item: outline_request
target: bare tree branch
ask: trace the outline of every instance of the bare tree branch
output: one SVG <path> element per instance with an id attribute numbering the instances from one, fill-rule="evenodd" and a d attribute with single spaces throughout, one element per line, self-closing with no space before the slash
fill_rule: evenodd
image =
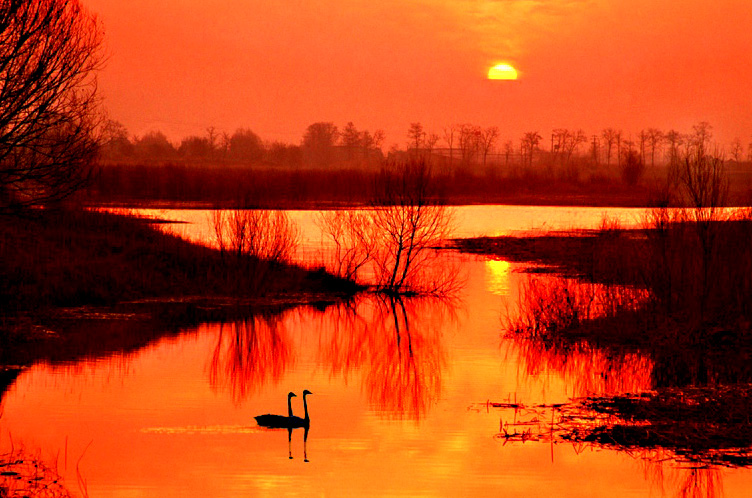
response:
<path id="1" fill-rule="evenodd" d="M 77 0 L 68 1 L 42 0 L 31 2 L 0 0 L 0 210 L 5 211 L 41 204 L 67 197 L 88 180 L 98 146 L 96 135 L 99 117 L 95 71 L 101 63 L 102 30 L 96 17 L 85 11 Z"/>

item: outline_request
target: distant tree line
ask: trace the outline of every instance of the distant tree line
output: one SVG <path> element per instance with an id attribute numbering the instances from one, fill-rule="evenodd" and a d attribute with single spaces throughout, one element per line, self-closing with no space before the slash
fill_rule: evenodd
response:
<path id="1" fill-rule="evenodd" d="M 351 121 L 341 128 L 331 122 L 317 122 L 308 126 L 299 144 L 264 140 L 249 128 L 240 128 L 231 134 L 209 127 L 204 135 L 190 135 L 173 144 L 161 131 L 153 131 L 140 136 L 131 136 L 121 123 L 109 119 L 103 128 L 102 157 L 106 162 L 206 162 L 254 165 L 329 168 L 378 166 L 388 157 L 395 159 L 426 159 L 450 168 L 502 167 L 543 165 L 566 167 L 573 163 L 620 168 L 625 162 L 638 160 L 644 166 L 666 165 L 675 162 L 680 155 L 701 144 L 706 148 L 713 146 L 735 163 L 752 161 L 752 141 L 745 146 L 738 137 L 726 147 L 712 143 L 712 126 L 706 122 L 695 124 L 690 132 L 683 133 L 673 129 L 666 131 L 648 127 L 633 135 L 610 127 L 590 135 L 581 129 L 555 128 L 546 137 L 539 131 L 526 131 L 517 139 L 503 139 L 497 126 L 484 127 L 468 123 L 447 125 L 438 133 L 427 131 L 420 122 L 410 123 L 403 148 L 394 143 L 385 157 L 382 149 L 386 138 L 383 130 L 359 130 Z"/>
<path id="2" fill-rule="evenodd" d="M 381 149 L 384 138 L 383 131 L 358 130 L 351 121 L 340 131 L 333 122 L 315 122 L 307 128 L 300 144 L 290 144 L 279 141 L 266 141 L 249 128 L 239 128 L 233 133 L 221 132 L 212 127 L 207 128 L 205 135 L 193 135 L 182 138 L 178 144 L 173 144 L 162 131 L 153 131 L 140 136 L 130 136 L 125 126 L 118 121 L 110 120 L 104 125 L 101 156 L 105 163 L 156 163 L 179 162 L 301 167 L 305 166 L 319 168 L 338 166 L 350 166 L 379 165 L 384 158 Z"/>
<path id="3" fill-rule="evenodd" d="M 514 164 L 531 166 L 535 162 L 554 164 L 566 164 L 574 160 L 584 159 L 597 165 L 621 164 L 631 153 L 636 153 L 643 164 L 652 166 L 674 162 L 679 155 L 700 145 L 706 148 L 713 146 L 736 163 L 752 161 L 752 139 L 745 147 L 740 138 L 736 138 L 726 147 L 712 142 L 712 126 L 707 122 L 701 122 L 693 126 L 691 132 L 683 133 L 673 129 L 665 131 L 654 128 L 643 129 L 636 134 L 628 134 L 619 129 L 607 128 L 593 134 L 588 134 L 581 129 L 556 128 L 551 131 L 550 142 L 538 130 L 525 132 L 518 140 L 509 139 L 502 142 L 498 127 L 494 126 L 485 128 L 471 124 L 454 124 L 443 128 L 441 135 L 425 131 L 421 123 L 410 123 L 407 134 L 406 153 L 427 156 L 444 156 L 451 163 L 463 166 L 497 164 L 507 165 Z"/>
<path id="4" fill-rule="evenodd" d="M 590 190 L 605 195 L 620 195 L 620 200 L 599 200 L 624 205 L 643 204 L 652 191 L 657 192 L 670 182 L 684 159 L 697 150 L 725 159 L 738 199 L 752 194 L 740 191 L 752 178 L 752 168 L 747 167 L 738 147 L 724 157 L 719 145 L 712 142 L 712 127 L 706 122 L 698 123 L 687 133 L 649 128 L 634 136 L 614 128 L 607 128 L 591 136 L 580 129 L 555 128 L 545 137 L 540 131 L 526 131 L 517 140 L 504 140 L 497 126 L 483 127 L 467 123 L 447 126 L 438 133 L 429 131 L 419 122 L 409 123 L 403 145 L 392 145 L 384 155 L 385 134 L 380 130 L 373 131 L 358 129 L 351 121 L 341 128 L 330 122 L 317 122 L 308 126 L 298 145 L 267 141 L 248 128 L 241 128 L 230 134 L 209 127 L 204 135 L 187 136 L 176 145 L 159 131 L 131 137 L 123 125 L 110 120 L 104 126 L 101 169 L 87 192 L 100 200 L 128 202 L 129 199 L 200 202 L 238 202 L 251 192 L 256 199 L 260 191 L 270 200 L 292 203 L 321 202 L 356 204 L 363 201 L 369 186 L 385 163 L 402 163 L 419 160 L 430 166 L 433 174 L 439 176 L 452 202 L 497 201 L 513 195 L 522 202 L 534 201 L 539 194 L 554 199 L 571 192 Z"/>

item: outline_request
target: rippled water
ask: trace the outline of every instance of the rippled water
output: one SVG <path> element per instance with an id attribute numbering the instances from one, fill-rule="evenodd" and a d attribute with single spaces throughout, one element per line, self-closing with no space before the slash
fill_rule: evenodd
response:
<path id="1" fill-rule="evenodd" d="M 513 313 L 519 283 L 525 278 L 512 263 L 446 254 L 460 259 L 468 281 L 456 299 L 392 301 L 367 297 L 348 307 L 298 308 L 279 315 L 223 324 L 214 323 L 170 334 L 135 351 L 63 364 L 40 363 L 23 371 L 2 396 L 0 452 L 17 451 L 58 471 L 70 492 L 92 496 L 565 496 L 680 496 L 688 490 L 703 496 L 747 496 L 752 486 L 752 475 L 748 470 L 679 468 L 669 459 L 662 462 L 637 455 L 560 443 L 508 442 L 496 437 L 518 412 L 493 408 L 487 402 L 559 403 L 579 395 L 641 391 L 651 388 L 652 363 L 638 356 L 617 359 L 588 351 L 572 352 L 565 359 L 551 351 L 501 338 L 504 313 Z M 484 206 L 458 208 L 458 235 L 500 234 L 533 229 L 597 227 L 604 211 L 628 224 L 639 221 L 639 210 Z M 259 429 L 252 416 L 264 413 L 285 413 L 287 391 L 296 391 L 292 408 L 302 416 L 302 390 L 314 392 L 308 399 L 312 426 L 306 442 L 301 428 L 293 431 L 289 444 L 287 431 Z M 175 228 L 190 238 L 208 237 L 206 211 L 166 211 L 152 214 L 194 222 Z M 310 211 L 290 213 L 303 226 L 305 259 L 315 257 L 319 239 Z M 103 320 L 101 334 L 111 332 Z"/>

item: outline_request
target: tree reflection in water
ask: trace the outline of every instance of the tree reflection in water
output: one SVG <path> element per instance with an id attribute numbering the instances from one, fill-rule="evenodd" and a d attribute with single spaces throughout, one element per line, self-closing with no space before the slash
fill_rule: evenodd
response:
<path id="1" fill-rule="evenodd" d="M 292 343 L 285 328 L 281 324 L 284 315 L 255 316 L 246 320 L 207 326 L 217 328 L 217 342 L 210 361 L 210 384 L 215 389 L 228 389 L 236 401 L 240 401 L 270 381 L 276 383 L 290 366 L 293 360 Z"/>
<path id="2" fill-rule="evenodd" d="M 657 476 L 652 482 L 664 489 L 668 486 L 675 492 L 671 493 L 678 498 L 719 498 L 724 495 L 723 484 L 723 475 L 721 470 L 717 468 L 699 468 L 695 467 L 689 468 L 678 468 L 672 467 L 667 470 L 663 461 L 656 459 L 647 461 L 645 471 Z"/>
<path id="3" fill-rule="evenodd" d="M 429 410 L 440 396 L 442 372 L 446 365 L 446 357 L 441 338 L 441 323 L 452 317 L 454 308 L 451 300 L 431 298 L 400 299 L 396 297 L 381 296 L 360 302 L 358 306 L 343 307 L 324 318 L 327 322 L 321 326 L 320 361 L 331 366 L 331 375 L 341 375 L 347 380 L 352 373 L 361 372 L 363 386 L 373 409 L 388 418 L 420 420 Z"/>
<path id="4" fill-rule="evenodd" d="M 548 279 L 538 285 L 544 290 L 534 296 L 563 295 L 565 300 L 521 299 L 522 311 L 535 319 L 509 329 L 506 335 L 507 355 L 515 355 L 523 366 L 523 377 L 549 378 L 545 373 L 555 373 L 562 377 L 572 399 L 567 403 L 526 406 L 522 403 L 490 403 L 504 411 L 500 418 L 505 422 L 496 438 L 506 443 L 537 441 L 549 443 L 568 443 L 578 453 L 588 448 L 618 451 L 645 462 L 646 477 L 662 487 L 669 485 L 672 495 L 683 497 L 713 497 L 722 495 L 724 468 L 752 467 L 752 426 L 748 423 L 752 402 L 752 348 L 743 337 L 736 337 L 721 330 L 712 330 L 711 342 L 692 341 L 678 335 L 682 330 L 647 332 L 628 306 L 615 313 L 590 312 L 580 306 L 575 298 L 591 289 L 571 280 L 563 284 L 561 279 Z M 588 305 L 603 299 L 599 288 L 584 301 Z"/>
<path id="5" fill-rule="evenodd" d="M 635 352 L 619 352 L 599 349 L 584 343 L 573 343 L 555 342 L 518 337 L 504 342 L 502 347 L 506 356 L 516 358 L 520 367 L 517 383 L 550 378 L 542 373 L 555 372 L 562 376 L 569 390 L 568 395 L 576 398 L 595 394 L 600 395 L 643 391 L 652 388 L 653 362 L 646 355 Z"/>
<path id="6" fill-rule="evenodd" d="M 340 376 L 347 383 L 352 375 L 360 375 L 365 392 L 373 409 L 388 418 L 420 420 L 429 410 L 440 396 L 442 372 L 446 365 L 446 357 L 441 338 L 441 328 L 453 315 L 455 303 L 450 299 L 428 298 L 403 299 L 392 296 L 379 296 L 327 309 L 320 317 L 317 355 L 320 362 L 329 367 L 331 376 Z M 215 327 L 217 337 L 209 368 L 210 383 L 214 389 L 229 390 L 236 401 L 240 401 L 270 382 L 277 383 L 293 364 L 296 346 L 284 324 L 285 314 L 207 326 L 208 330 Z"/>

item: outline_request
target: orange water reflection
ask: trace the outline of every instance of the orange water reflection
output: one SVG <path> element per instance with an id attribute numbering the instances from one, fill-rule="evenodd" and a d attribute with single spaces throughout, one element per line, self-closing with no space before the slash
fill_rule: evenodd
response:
<path id="1" fill-rule="evenodd" d="M 562 376 L 568 387 L 568 393 L 571 398 L 577 398 L 594 395 L 607 395 L 625 393 L 635 393 L 653 389 L 655 384 L 653 378 L 653 363 L 645 354 L 631 353 L 616 354 L 610 351 L 599 350 L 585 344 L 555 345 L 533 340 L 519 339 L 514 341 L 506 341 L 504 348 L 507 355 L 513 355 L 520 364 L 520 379 L 536 378 L 547 372 L 556 372 Z"/>
<path id="2" fill-rule="evenodd" d="M 677 469 L 668 455 L 647 461 L 616 451 L 531 442 L 505 445 L 493 438 L 503 421 L 498 411 L 478 407 L 487 400 L 514 399 L 528 403 L 555 403 L 588 393 L 628 392 L 683 379 L 748 379 L 745 369 L 706 359 L 704 367 L 637 355 L 616 355 L 583 347 L 565 350 L 500 338 L 503 310 L 514 307 L 520 275 L 512 263 L 492 264 L 473 257 L 463 260 L 469 280 L 461 302 L 372 299 L 322 311 L 308 308 L 231 323 L 207 324 L 171 337 L 154 331 L 153 340 L 127 354 L 109 355 L 67 364 L 38 363 L 9 377 L 1 399 L 0 446 L 7 449 L 10 436 L 43 462 L 55 462 L 67 489 L 78 490 L 78 469 L 86 480 L 89 496 L 481 496 L 570 497 L 715 496 L 722 490 L 727 497 L 747 496 L 752 483 L 752 473 L 745 469 Z M 309 389 L 310 429 L 306 446 L 302 431 L 280 431 L 259 429 L 253 415 L 286 412 L 286 392 Z M 463 210 L 472 222 L 462 230 L 483 231 L 479 219 L 491 210 Z M 296 415 L 303 413 L 299 397 L 293 400 Z"/>
<path id="3" fill-rule="evenodd" d="M 315 357 L 328 371 L 331 378 L 359 378 L 372 410 L 385 418 L 418 420 L 426 415 L 441 394 L 441 377 L 447 361 L 441 330 L 442 323 L 454 316 L 451 302 L 434 299 L 408 300 L 390 297 L 375 297 L 361 302 L 332 308 L 325 313 L 315 313 L 317 341 Z M 216 342 L 208 365 L 209 379 L 212 388 L 220 392 L 230 392 L 236 404 L 280 382 L 288 370 L 294 367 L 297 358 L 308 345 L 294 337 L 295 324 L 301 313 L 293 311 L 281 316 L 256 317 L 236 322 L 202 325 L 200 332 L 215 337 Z"/>
<path id="4" fill-rule="evenodd" d="M 364 306 L 340 308 L 337 313 L 326 316 L 321 326 L 323 332 L 320 342 L 319 357 L 324 364 L 330 365 L 331 374 L 349 377 L 356 371 L 361 371 L 362 384 L 373 409 L 387 418 L 405 418 L 418 420 L 424 416 L 440 397 L 442 372 L 446 365 L 446 355 L 441 338 L 441 323 L 452 314 L 451 303 L 434 299 L 423 300 L 382 297 L 368 301 Z"/>
<path id="5" fill-rule="evenodd" d="M 39 364 L 20 373 L 4 395 L 0 429 L 47 461 L 56 461 L 68 489 L 76 489 L 78 469 L 85 478 L 90 496 L 196 496 L 279 495 L 370 496 L 399 495 L 446 496 L 549 495 L 555 490 L 561 496 L 678 496 L 683 487 L 704 486 L 700 472 L 692 485 L 668 465 L 661 494 L 639 461 L 613 451 L 577 451 L 566 445 L 527 444 L 503 446 L 493 438 L 501 423 L 497 412 L 468 409 L 474 403 L 495 397 L 513 386 L 520 397 L 540 398 L 540 391 L 569 391 L 577 368 L 559 377 L 553 357 L 536 369 L 527 369 L 511 349 L 507 359 L 498 350 L 498 311 L 472 313 L 445 303 L 380 299 L 322 311 L 312 309 L 294 310 L 274 318 L 259 318 L 232 324 L 206 325 L 176 337 L 169 337 L 130 355 L 81 362 L 72 367 Z M 306 447 L 301 430 L 293 433 L 289 445 L 287 432 L 258 429 L 252 415 L 284 412 L 286 392 L 310 389 L 311 426 Z M 751 480 L 747 471 L 718 470 L 726 496 L 741 496 Z M 578 365 L 588 367 L 584 355 Z M 531 349 L 528 362 L 536 361 Z M 593 389 L 612 388 L 595 384 Z"/>
<path id="6" fill-rule="evenodd" d="M 285 327 L 280 325 L 281 318 L 278 314 L 273 316 L 255 317 L 235 322 L 203 325 L 201 329 L 216 337 L 216 345 L 210 360 L 209 377 L 211 386 L 218 390 L 228 390 L 237 402 L 252 394 L 269 382 L 276 384 L 294 360 L 292 349 L 293 345 Z"/>

